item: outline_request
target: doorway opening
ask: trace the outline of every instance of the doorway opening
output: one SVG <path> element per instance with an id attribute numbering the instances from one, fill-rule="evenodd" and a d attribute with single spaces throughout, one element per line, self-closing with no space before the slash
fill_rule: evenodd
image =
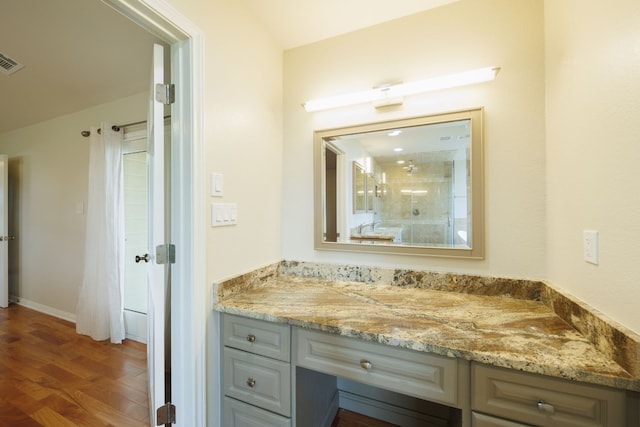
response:
<path id="1" fill-rule="evenodd" d="M 147 326 L 148 292 L 146 263 L 136 262 L 136 255 L 146 253 L 148 245 L 148 180 L 147 141 L 146 126 L 134 129 L 124 128 L 123 161 L 124 212 L 125 231 L 124 282 L 124 317 L 126 337 L 139 342 L 147 343 Z"/>
<path id="2" fill-rule="evenodd" d="M 171 303 L 172 313 L 170 325 L 173 337 L 172 342 L 171 362 L 174 375 L 172 401 L 176 408 L 177 424 L 193 426 L 219 425 L 220 400 L 219 391 L 215 390 L 207 397 L 205 377 L 216 383 L 220 381 L 218 372 L 207 373 L 206 364 L 211 362 L 213 367 L 220 358 L 219 348 L 207 353 L 206 328 L 209 316 L 203 299 L 206 294 L 205 264 L 205 219 L 204 199 L 197 196 L 204 193 L 203 97 L 204 33 L 187 18 L 161 0 L 102 0 L 171 46 L 171 69 L 172 81 L 177 87 L 175 103 L 171 108 L 171 127 L 172 131 L 171 152 L 171 230 L 172 242 L 180 251 L 180 256 L 171 267 Z M 208 414 L 212 414 L 210 420 L 206 420 Z M 212 326 L 217 326 L 216 318 Z"/>

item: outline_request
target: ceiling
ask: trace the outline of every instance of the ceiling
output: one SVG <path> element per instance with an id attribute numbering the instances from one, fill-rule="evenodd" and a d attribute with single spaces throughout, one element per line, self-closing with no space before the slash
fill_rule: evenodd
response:
<path id="1" fill-rule="evenodd" d="M 123 16 L 98 0 L 1 0 L 0 5 L 0 14 L 3 18 L 0 27 L 0 52 L 22 64 L 23 68 L 10 75 L 0 74 L 0 132 L 22 127 L 145 91 L 148 87 L 151 59 L 151 46 L 155 38 Z"/>
<path id="2" fill-rule="evenodd" d="M 279 42 L 285 50 L 332 37 L 437 7 L 445 4 L 452 3 L 459 0 L 402 0 L 398 1 L 386 0 L 241 0 L 252 10 Z"/>
<path id="3" fill-rule="evenodd" d="M 98 0 L 2 0 L 0 4 L 0 16 L 4 17 L 0 29 L 0 53 L 22 64 L 23 68 L 8 76 L 0 72 L 0 133 L 37 123 L 142 92 L 147 90 L 151 59 L 151 45 L 159 40 Z M 244 2 L 249 10 L 273 35 L 276 41 L 285 49 L 296 47 L 456 1 L 452 0 L 405 0 L 393 2 L 386 0 L 236 0 Z"/>

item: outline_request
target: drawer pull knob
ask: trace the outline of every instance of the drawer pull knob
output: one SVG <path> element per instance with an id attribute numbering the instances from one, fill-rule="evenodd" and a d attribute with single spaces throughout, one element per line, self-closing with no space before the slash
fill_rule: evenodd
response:
<path id="1" fill-rule="evenodd" d="M 252 343 L 255 342 L 256 338 L 255 335 L 251 334 L 248 334 L 246 340 L 247 338 L 247 341 Z"/>
<path id="2" fill-rule="evenodd" d="M 544 402 L 543 400 L 539 400 L 537 404 L 539 410 L 548 414 L 553 414 L 555 413 L 555 409 L 553 405 Z"/>
<path id="3" fill-rule="evenodd" d="M 372 369 L 372 365 L 370 361 L 363 359 L 360 361 L 360 365 L 363 369 L 368 370 Z"/>
<path id="4" fill-rule="evenodd" d="M 249 377 L 246 382 L 248 386 L 248 387 L 252 388 L 255 387 L 256 382 L 254 378 Z"/>

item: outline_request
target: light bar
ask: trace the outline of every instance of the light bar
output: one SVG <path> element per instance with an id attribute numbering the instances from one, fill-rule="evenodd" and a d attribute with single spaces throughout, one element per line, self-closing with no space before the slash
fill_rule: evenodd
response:
<path id="1" fill-rule="evenodd" d="M 454 74 L 440 76 L 418 81 L 385 86 L 363 91 L 308 101 L 303 104 L 306 111 L 311 112 L 371 102 L 377 107 L 401 104 L 404 96 L 475 84 L 494 80 L 499 71 L 500 67 L 487 67 Z"/>

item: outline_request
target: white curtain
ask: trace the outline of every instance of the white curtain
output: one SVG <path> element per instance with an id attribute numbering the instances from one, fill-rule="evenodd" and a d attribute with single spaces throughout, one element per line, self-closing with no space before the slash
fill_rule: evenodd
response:
<path id="1" fill-rule="evenodd" d="M 125 336 L 123 312 L 124 260 L 124 218 L 123 195 L 122 132 L 113 131 L 111 124 L 102 122 L 100 134 L 97 127 L 90 130 L 89 189 L 87 212 L 84 273 L 76 314 L 76 331 L 81 334 L 88 335 L 97 340 L 110 339 L 112 343 L 121 343 Z"/>

